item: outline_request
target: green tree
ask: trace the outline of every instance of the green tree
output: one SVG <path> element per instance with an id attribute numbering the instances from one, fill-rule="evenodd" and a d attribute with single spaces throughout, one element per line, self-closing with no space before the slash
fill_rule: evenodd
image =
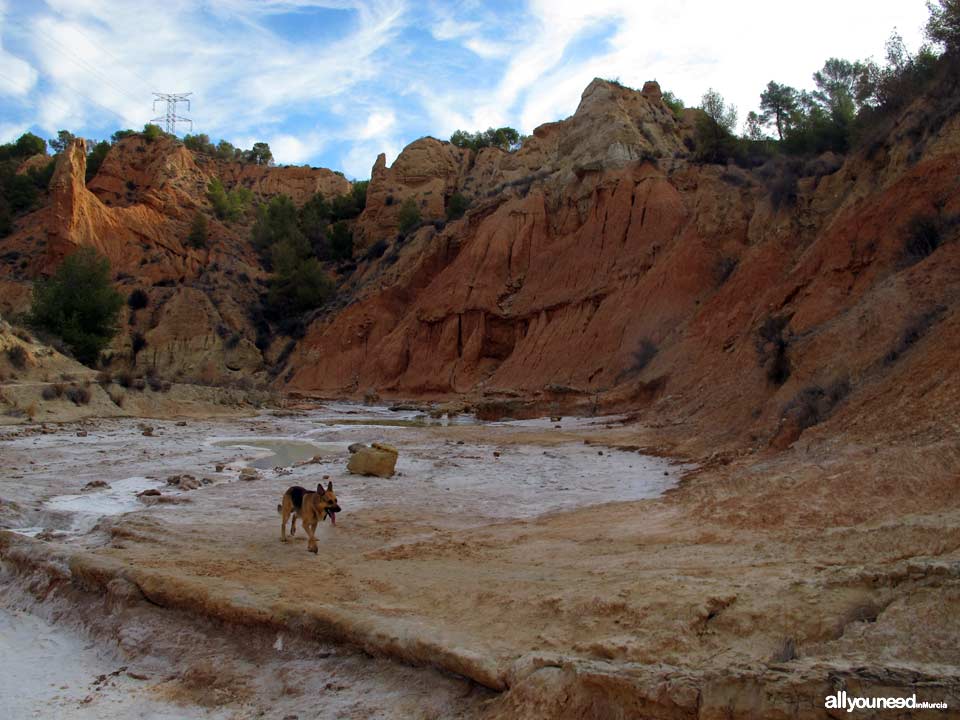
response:
<path id="1" fill-rule="evenodd" d="M 778 139 L 782 140 L 790 128 L 794 116 L 798 108 L 798 93 L 794 88 L 771 81 L 767 85 L 766 90 L 761 93 L 760 100 L 761 113 L 759 119 L 764 125 L 777 127 Z"/>
<path id="2" fill-rule="evenodd" d="M 419 209 L 414 199 L 411 197 L 406 199 L 401 206 L 397 216 L 398 222 L 398 229 L 401 234 L 405 235 L 415 228 L 421 222 L 421 217 Z"/>
<path id="3" fill-rule="evenodd" d="M 160 138 L 164 134 L 161 128 L 154 124 L 148 123 L 144 125 L 143 132 L 142 133 L 146 142 L 151 143 Z"/>
<path id="4" fill-rule="evenodd" d="M 191 226 L 191 229 L 187 239 L 187 246 L 197 249 L 207 248 L 208 232 L 208 223 L 205 215 L 199 211 L 195 213 Z"/>
<path id="5" fill-rule="evenodd" d="M 685 107 L 683 101 L 676 96 L 673 92 L 667 91 L 662 94 L 662 100 L 672 112 L 678 119 L 682 114 Z"/>
<path id="6" fill-rule="evenodd" d="M 86 180 L 88 182 L 97 174 L 111 147 L 110 143 L 106 141 L 100 141 L 93 146 L 87 157 Z"/>
<path id="7" fill-rule="evenodd" d="M 457 220 L 464 215 L 470 204 L 466 197 L 459 192 L 455 192 L 450 198 L 447 205 L 446 214 L 447 221 Z"/>
<path id="8" fill-rule="evenodd" d="M 216 150 L 208 135 L 202 133 L 194 135 L 188 134 L 183 137 L 184 146 L 193 151 L 211 155 L 215 154 Z"/>
<path id="9" fill-rule="evenodd" d="M 115 144 L 116 143 L 126 138 L 137 134 L 135 130 L 129 129 L 124 129 L 114 132 L 111 136 L 111 142 Z"/>
<path id="10" fill-rule="evenodd" d="M 735 149 L 736 141 L 732 134 L 736 127 L 737 115 L 735 106 L 726 104 L 721 94 L 710 88 L 703 96 L 700 108 L 703 112 L 696 121 L 695 130 L 698 158 L 703 161 L 717 163 L 725 162 Z"/>
<path id="11" fill-rule="evenodd" d="M 960 52 L 960 0 L 927 0 L 927 6 L 930 16 L 925 27 L 926 37 L 932 42 L 943 47 L 948 54 L 954 54 Z"/>
<path id="12" fill-rule="evenodd" d="M 287 241 L 292 247 L 301 249 L 300 255 L 305 257 L 311 255 L 310 244 L 300 230 L 298 212 L 291 198 L 285 195 L 277 195 L 266 204 L 259 206 L 252 233 L 252 241 L 255 248 L 267 259 L 272 259 L 274 246 Z"/>
<path id="13" fill-rule="evenodd" d="M 235 188 L 228 193 L 219 178 L 214 178 L 208 183 L 207 192 L 207 197 L 211 204 L 217 219 L 233 222 L 238 221 L 247 211 L 253 198 L 253 194 L 249 189 L 242 186 Z"/>
<path id="14" fill-rule="evenodd" d="M 221 139 L 217 145 L 215 153 L 218 159 L 230 161 L 238 159 L 238 154 L 242 152 L 227 141 Z"/>
<path id="15" fill-rule="evenodd" d="M 67 149 L 75 138 L 75 136 L 67 130 L 59 130 L 56 138 L 49 139 L 47 143 L 53 151 L 55 153 L 59 153 Z"/>
<path id="16" fill-rule="evenodd" d="M 485 131 L 480 131 L 473 133 L 462 130 L 457 130 L 450 136 L 450 142 L 458 147 L 470 149 L 477 151 L 486 147 L 497 147 L 508 152 L 518 149 L 521 145 L 521 137 L 518 131 L 510 127 L 489 128 Z"/>
<path id="17" fill-rule="evenodd" d="M 15 147 L 17 155 L 21 157 L 27 157 L 39 154 L 46 154 L 46 144 L 44 140 L 36 135 L 28 132 L 20 136 L 16 142 Z"/>
<path id="18" fill-rule="evenodd" d="M 266 166 L 272 164 L 273 160 L 273 156 L 268 144 L 264 142 L 256 142 L 248 153 L 247 156 L 248 161 L 254 164 Z"/>
<path id="19" fill-rule="evenodd" d="M 116 323 L 124 298 L 112 287 L 109 262 L 90 247 L 83 247 L 67 257 L 50 279 L 38 282 L 34 288 L 30 319 L 31 325 L 57 335 L 68 345 L 79 361 L 91 366 L 96 363 L 101 352 L 116 332 Z"/>
<path id="20" fill-rule="evenodd" d="M 328 227 L 330 253 L 333 260 L 348 260 L 352 258 L 353 248 L 353 236 L 348 224 L 344 221 L 338 221 Z"/>
<path id="21" fill-rule="evenodd" d="M 744 138 L 753 142 L 758 142 L 766 139 L 763 132 L 763 123 L 760 115 L 753 111 L 750 111 L 747 116 Z"/>

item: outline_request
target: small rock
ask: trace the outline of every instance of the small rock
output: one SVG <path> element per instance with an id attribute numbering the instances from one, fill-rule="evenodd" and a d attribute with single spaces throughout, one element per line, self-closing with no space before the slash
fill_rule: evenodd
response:
<path id="1" fill-rule="evenodd" d="M 138 497 L 148 497 L 159 496 L 162 494 L 158 489 L 152 488 L 143 491 L 138 494 Z"/>
<path id="2" fill-rule="evenodd" d="M 106 482 L 102 480 L 94 480 L 89 482 L 82 488 L 82 492 L 98 489 L 105 488 L 109 489 L 110 485 Z"/>
<path id="3" fill-rule="evenodd" d="M 142 435 L 148 437 L 153 437 L 154 435 L 153 429 L 148 427 L 142 431 Z"/>
<path id="4" fill-rule="evenodd" d="M 212 478 L 206 477 L 202 477 L 201 481 L 203 485 L 207 485 L 214 484 L 215 480 Z"/>
<path id="5" fill-rule="evenodd" d="M 557 425 L 553 426 L 557 429 L 561 429 L 563 427 L 559 424 L 555 424 Z"/>
<path id="6" fill-rule="evenodd" d="M 368 447 L 362 443 L 353 443 L 348 446 L 348 453 L 353 454 Z"/>
<path id="7" fill-rule="evenodd" d="M 217 463 L 215 466 L 215 471 L 219 473 L 219 472 L 223 472 L 225 465 L 221 463 Z"/>
<path id="8" fill-rule="evenodd" d="M 597 455 L 602 456 L 604 454 L 603 451 L 598 451 Z"/>
<path id="9" fill-rule="evenodd" d="M 187 491 L 196 489 L 200 487 L 202 483 L 191 475 L 185 474 L 181 476 L 177 485 L 181 490 L 185 490 Z"/>
<path id="10" fill-rule="evenodd" d="M 240 470 L 239 477 L 240 480 L 248 481 L 252 481 L 260 479 L 260 475 L 258 471 L 254 468 L 250 467 L 245 467 Z"/>
<path id="11" fill-rule="evenodd" d="M 499 458 L 501 455 L 502 454 L 498 451 L 494 451 L 493 454 L 494 457 Z"/>
<path id="12" fill-rule="evenodd" d="M 187 422 L 185 421 L 178 421 L 177 423 L 176 421 L 176 426 L 178 426 L 183 427 L 187 425 Z"/>
<path id="13" fill-rule="evenodd" d="M 76 434 L 77 437 L 86 437 L 88 436 L 88 432 L 84 430 L 78 430 Z"/>
<path id="14" fill-rule="evenodd" d="M 463 445 L 466 443 L 462 440 L 458 440 L 456 444 L 459 445 Z"/>
<path id="15" fill-rule="evenodd" d="M 550 418 L 551 422 L 552 422 L 556 423 L 561 421 L 562 420 L 562 416 L 551 416 Z"/>

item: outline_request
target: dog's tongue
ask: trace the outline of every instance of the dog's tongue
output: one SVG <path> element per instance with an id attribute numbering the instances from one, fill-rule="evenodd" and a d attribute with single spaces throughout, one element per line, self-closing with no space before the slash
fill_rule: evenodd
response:
<path id="1" fill-rule="evenodd" d="M 330 513 L 330 517 L 332 525 L 335 525 L 336 523 L 336 513 Z"/>

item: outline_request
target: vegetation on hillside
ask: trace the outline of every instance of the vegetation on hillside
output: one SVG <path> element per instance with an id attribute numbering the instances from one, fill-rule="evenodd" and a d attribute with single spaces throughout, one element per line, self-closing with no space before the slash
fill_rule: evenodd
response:
<path id="1" fill-rule="evenodd" d="M 696 157 L 703 162 L 724 163 L 731 160 L 747 166 L 760 164 L 775 154 L 806 157 L 832 152 L 842 154 L 867 142 L 886 121 L 925 91 L 939 74 L 955 72 L 960 54 L 960 0 L 929 0 L 930 17 L 926 27 L 927 44 L 914 53 L 910 52 L 900 35 L 894 32 L 887 41 L 885 62 L 829 58 L 812 76 L 813 88 L 799 89 L 771 80 L 760 94 L 759 111 L 748 113 L 744 135 L 735 137 L 736 114 L 719 93 L 711 89 L 703 97 L 699 107 L 703 112 L 696 125 Z"/>
<path id="2" fill-rule="evenodd" d="M 31 167 L 26 173 L 17 174 L 18 167 L 27 159 L 37 154 L 45 154 L 46 144 L 42 139 L 31 133 L 24 133 L 16 142 L 0 145 L 0 238 L 12 232 L 14 219 L 19 215 L 34 209 L 40 192 L 46 190 L 54 169 L 54 164 L 52 160 L 39 167 Z"/>
<path id="3" fill-rule="evenodd" d="M 29 317 L 30 324 L 37 329 L 51 333 L 62 340 L 78 360 L 90 366 L 95 365 L 101 353 L 116 332 L 118 315 L 125 299 L 112 287 L 109 261 L 91 248 L 83 247 L 67 257 L 51 278 L 37 282 L 34 287 L 32 304 Z"/>
<path id="4" fill-rule="evenodd" d="M 222 139 L 215 145 L 207 134 L 200 133 L 194 135 L 188 134 L 183 137 L 183 144 L 192 151 L 220 159 L 265 166 L 273 164 L 273 156 L 268 143 L 264 142 L 256 142 L 251 149 L 247 150 L 235 147 L 227 141 Z"/>
<path id="5" fill-rule="evenodd" d="M 455 146 L 476 151 L 488 147 L 496 147 L 508 152 L 514 151 L 520 148 L 522 144 L 522 138 L 518 131 L 510 127 L 490 128 L 484 131 L 470 132 L 462 130 L 457 130 L 450 136 L 450 142 Z"/>
<path id="6" fill-rule="evenodd" d="M 263 315 L 278 324 L 283 332 L 294 333 L 299 330 L 301 315 L 323 305 L 335 295 L 334 283 L 321 263 L 325 261 L 349 261 L 353 252 L 353 240 L 350 222 L 358 216 L 365 207 L 368 182 L 355 182 L 348 193 L 328 199 L 317 193 L 299 208 L 286 194 L 275 197 L 257 208 L 251 239 L 265 264 L 272 272 L 267 293 L 263 299 Z"/>

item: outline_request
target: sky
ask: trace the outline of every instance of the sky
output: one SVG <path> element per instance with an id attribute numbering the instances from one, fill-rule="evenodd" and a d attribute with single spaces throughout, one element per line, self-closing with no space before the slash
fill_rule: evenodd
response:
<path id="1" fill-rule="evenodd" d="M 456 129 L 474 130 L 507 125 L 529 134 L 536 126 L 572 115 L 584 88 L 596 76 L 638 87 L 652 78 L 694 107 L 708 88 L 715 88 L 745 116 L 758 106 L 760 92 L 770 80 L 810 88 L 812 74 L 829 57 L 883 59 L 886 40 L 895 27 L 913 51 L 920 46 L 927 13 L 924 0 L 812 0 L 790 3 L 749 0 L 535 0 L 511 2 L 387 0 L 0 0 L 0 142 L 8 142 L 28 130 L 48 139 L 62 128 L 87 138 L 106 139 L 118 128 L 140 128 L 164 109 L 152 106 L 153 92 L 190 93 L 190 108 L 179 104 L 177 113 L 193 120 L 193 130 L 247 149 L 256 141 L 268 141 L 277 163 L 321 166 L 344 171 L 350 178 L 367 178 L 379 152 L 391 163 L 404 146 L 425 134 L 446 139 Z"/>

